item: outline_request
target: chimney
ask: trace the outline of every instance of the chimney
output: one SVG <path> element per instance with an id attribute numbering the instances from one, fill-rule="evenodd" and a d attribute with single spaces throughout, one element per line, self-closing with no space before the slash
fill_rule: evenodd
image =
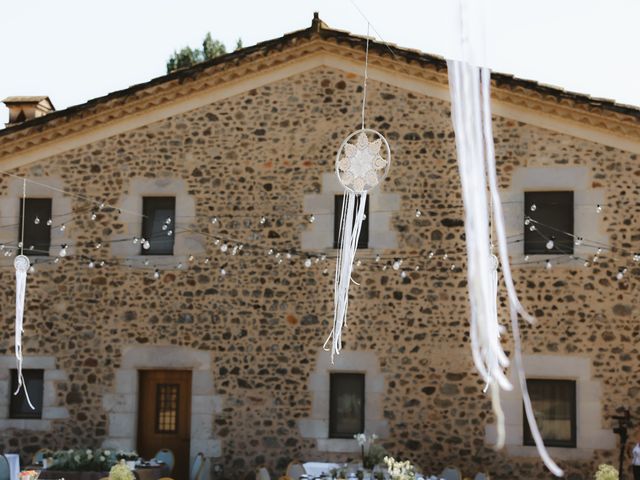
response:
<path id="1" fill-rule="evenodd" d="M 6 105 L 9 110 L 9 122 L 5 124 L 8 127 L 21 123 L 25 121 L 40 117 L 55 111 L 54 107 L 48 96 L 13 96 L 5 98 L 2 102 Z"/>

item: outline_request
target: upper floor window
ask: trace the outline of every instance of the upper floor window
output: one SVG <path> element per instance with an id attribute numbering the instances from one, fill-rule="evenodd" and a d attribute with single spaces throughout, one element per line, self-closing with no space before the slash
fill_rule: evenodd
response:
<path id="1" fill-rule="evenodd" d="M 174 240 L 175 232 L 175 197 L 143 197 L 143 210 L 142 237 L 150 243 L 148 250 L 141 246 L 141 254 L 146 255 L 173 255 Z"/>
<path id="2" fill-rule="evenodd" d="M 42 407 L 44 384 L 43 377 L 44 371 L 41 369 L 23 369 L 22 371 L 25 384 L 30 400 L 35 409 L 32 409 L 29 405 L 25 393 L 25 387 L 21 388 L 18 394 L 14 396 L 14 392 L 18 389 L 18 375 L 16 369 L 11 369 L 11 389 L 9 393 L 10 397 L 9 403 L 10 403 L 9 417 L 15 419 L 38 419 L 42 418 Z"/>
<path id="3" fill-rule="evenodd" d="M 30 256 L 48 256 L 51 242 L 51 232 L 52 198 L 24 198 L 24 217 L 23 214 L 23 199 L 19 199 L 19 225 L 18 242 L 22 241 L 25 253 Z"/>
<path id="4" fill-rule="evenodd" d="M 527 385 L 536 421 L 545 445 L 547 446 L 576 448 L 576 382 L 572 380 L 527 379 Z M 524 445 L 535 445 L 526 418 L 523 413 L 524 424 L 523 428 L 524 436 L 523 441 Z"/>
<path id="5" fill-rule="evenodd" d="M 573 191 L 547 191 L 543 192 L 525 192 L 524 198 L 525 212 L 525 219 L 524 248 L 524 254 L 561 254 L 572 255 L 574 251 L 574 198 Z"/>
<path id="6" fill-rule="evenodd" d="M 334 207 L 334 248 L 340 248 L 340 234 L 341 216 L 344 198 L 344 195 L 335 195 Z M 365 205 L 365 217 L 361 227 L 361 230 L 358 242 L 358 248 L 363 249 L 368 248 L 369 234 L 369 198 L 368 195 Z M 357 212 L 360 202 L 360 196 L 357 195 L 354 212 Z"/>
<path id="7" fill-rule="evenodd" d="M 365 422 L 364 408 L 365 402 L 365 375 L 358 373 L 330 373 L 330 391 L 329 434 L 329 438 L 352 438 L 355 434 L 364 432 Z"/>

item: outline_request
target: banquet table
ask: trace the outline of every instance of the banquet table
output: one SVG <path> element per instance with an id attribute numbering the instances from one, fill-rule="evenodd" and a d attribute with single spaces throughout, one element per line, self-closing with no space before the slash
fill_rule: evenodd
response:
<path id="1" fill-rule="evenodd" d="M 109 472 L 91 472 L 69 471 L 63 471 L 47 469 L 42 469 L 38 478 L 48 480 L 56 480 L 64 478 L 66 480 L 98 480 L 109 476 Z M 165 464 L 160 466 L 148 467 L 142 467 L 136 468 L 133 472 L 138 480 L 157 480 L 163 477 L 169 476 L 170 472 L 169 468 Z"/>
<path id="2" fill-rule="evenodd" d="M 20 459 L 19 454 L 3 454 L 7 459 L 9 464 L 10 474 L 10 480 L 18 480 L 18 476 L 20 471 Z"/>

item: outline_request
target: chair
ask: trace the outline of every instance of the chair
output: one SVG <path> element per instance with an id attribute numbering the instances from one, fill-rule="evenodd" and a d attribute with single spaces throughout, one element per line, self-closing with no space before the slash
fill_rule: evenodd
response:
<path id="1" fill-rule="evenodd" d="M 269 472 L 266 467 L 262 466 L 263 467 L 259 467 L 256 471 L 256 477 L 255 475 L 256 480 L 271 480 L 271 478 Z"/>
<path id="2" fill-rule="evenodd" d="M 156 453 L 154 457 L 155 460 L 162 462 L 167 465 L 169 469 L 169 473 L 172 473 L 175 465 L 175 457 L 173 453 L 170 449 L 163 448 Z"/>
<path id="3" fill-rule="evenodd" d="M 7 459 L 4 455 L 0 455 L 0 480 L 10 480 L 11 477 L 9 463 Z"/>
<path id="4" fill-rule="evenodd" d="M 291 461 L 287 467 L 286 472 L 286 476 L 294 480 L 299 480 L 300 476 L 306 473 L 304 468 L 302 464 L 298 461 Z"/>
<path id="5" fill-rule="evenodd" d="M 489 480 L 489 476 L 486 474 L 482 472 L 480 472 L 475 475 L 474 480 Z"/>
<path id="6" fill-rule="evenodd" d="M 45 457 L 44 456 L 47 451 L 47 449 L 40 449 L 34 454 L 33 459 L 33 463 L 37 465 L 38 464 L 42 464 Z"/>
<path id="7" fill-rule="evenodd" d="M 456 468 L 450 467 L 448 467 L 444 469 L 440 475 L 440 478 L 444 480 L 462 480 L 462 477 L 460 471 Z"/>
<path id="8" fill-rule="evenodd" d="M 204 469 L 206 460 L 204 454 L 200 451 L 196 456 L 192 465 L 190 473 L 190 480 L 204 480 Z"/>

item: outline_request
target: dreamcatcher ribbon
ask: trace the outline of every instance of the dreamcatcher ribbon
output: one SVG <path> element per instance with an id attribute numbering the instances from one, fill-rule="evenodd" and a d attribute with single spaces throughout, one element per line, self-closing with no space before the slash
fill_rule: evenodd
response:
<path id="1" fill-rule="evenodd" d="M 468 281 L 471 312 L 470 325 L 470 334 L 474 364 L 490 390 L 493 410 L 496 418 L 498 448 L 503 446 L 505 437 L 504 416 L 500 403 L 500 389 L 511 390 L 512 386 L 503 370 L 510 364 L 500 342 L 501 327 L 497 317 L 497 259 L 492 262 L 489 215 L 487 188 L 492 202 L 500 263 L 508 295 L 510 316 L 514 338 L 516 375 L 522 392 L 526 415 L 535 444 L 542 459 L 552 473 L 560 477 L 564 473 L 549 456 L 537 427 L 526 385 L 521 355 L 518 314 L 529 321 L 533 321 L 520 304 L 514 287 L 510 269 L 503 215 L 496 174 L 490 104 L 490 70 L 458 61 L 448 61 L 449 80 L 458 162 L 465 212 L 465 228 L 468 262 Z"/>

